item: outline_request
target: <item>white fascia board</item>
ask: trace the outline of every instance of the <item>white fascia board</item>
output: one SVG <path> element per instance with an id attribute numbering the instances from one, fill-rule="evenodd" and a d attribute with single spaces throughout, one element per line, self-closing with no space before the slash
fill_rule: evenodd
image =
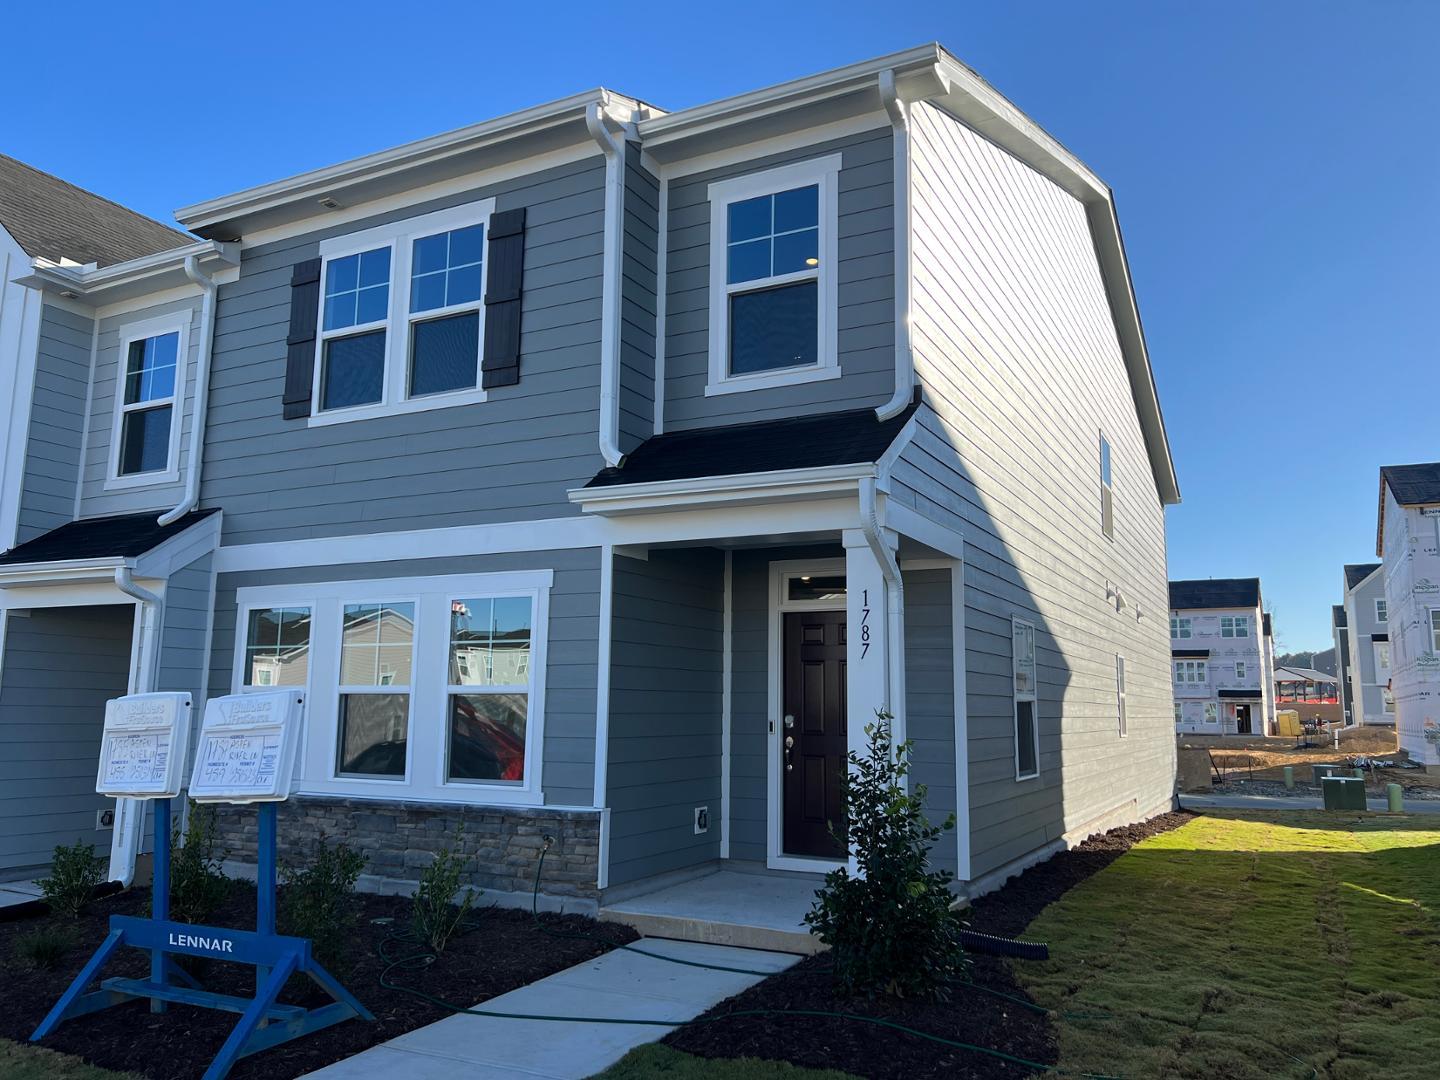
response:
<path id="1" fill-rule="evenodd" d="M 579 123 L 577 138 L 584 135 L 583 121 L 586 111 L 595 104 L 615 113 L 622 123 L 629 122 L 636 113 L 657 111 L 634 99 L 598 88 L 441 134 L 178 209 L 174 215 L 185 228 L 198 231 L 222 225 L 238 224 L 245 218 L 287 206 L 341 193 L 360 185 L 374 185 L 459 155 L 484 150 L 523 136 L 537 134 L 567 123 Z"/>
<path id="2" fill-rule="evenodd" d="M 722 505 L 749 505 L 828 498 L 856 491 L 859 478 L 877 476 L 877 467 L 873 462 L 847 465 L 716 476 L 679 480 L 573 489 L 568 492 L 569 500 L 588 512 L 605 516 L 685 510 Z"/>
<path id="3" fill-rule="evenodd" d="M 131 561 L 137 577 L 163 579 L 219 548 L 223 514 L 213 513 L 164 541 Z"/>
<path id="4" fill-rule="evenodd" d="M 134 568 L 134 560 L 117 557 L 83 560 L 64 560 L 41 563 L 18 564 L 10 567 L 0 568 L 0 592 L 11 589 L 64 584 L 113 582 L 115 571 L 121 568 Z"/>
<path id="5" fill-rule="evenodd" d="M 114 303 L 190 284 L 183 270 L 186 260 L 193 257 L 199 269 L 210 274 L 239 266 L 239 245 L 206 240 L 101 268 L 75 268 L 61 266 L 42 259 L 35 260 L 30 274 L 17 279 L 17 283 L 91 307 Z"/>

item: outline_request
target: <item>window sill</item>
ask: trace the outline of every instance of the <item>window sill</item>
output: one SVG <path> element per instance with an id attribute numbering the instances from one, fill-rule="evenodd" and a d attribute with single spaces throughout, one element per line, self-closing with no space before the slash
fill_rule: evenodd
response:
<path id="1" fill-rule="evenodd" d="M 308 427 L 321 427 L 350 422 L 402 415 L 481 403 L 487 401 L 487 394 L 482 388 L 471 389 L 408 399 L 403 402 L 358 406 L 315 413 L 308 418 Z"/>
<path id="2" fill-rule="evenodd" d="M 179 483 L 180 475 L 177 468 L 162 472 L 145 473 L 108 477 L 102 486 L 105 491 L 118 491 L 158 487 Z"/>
<path id="3" fill-rule="evenodd" d="M 442 804 L 482 806 L 514 806 L 535 807 L 544 806 L 543 792 L 531 789 L 473 784 L 444 784 L 423 787 L 403 780 L 383 780 L 367 781 L 357 777 L 343 780 L 309 781 L 298 780 L 292 789 L 294 794 L 320 797 L 360 799 L 388 803 Z"/>
<path id="4" fill-rule="evenodd" d="M 834 365 L 824 365 L 802 368 L 790 368 L 726 378 L 708 383 L 704 392 L 706 397 L 745 392 L 753 390 L 803 384 L 840 378 L 842 373 L 839 367 Z"/>

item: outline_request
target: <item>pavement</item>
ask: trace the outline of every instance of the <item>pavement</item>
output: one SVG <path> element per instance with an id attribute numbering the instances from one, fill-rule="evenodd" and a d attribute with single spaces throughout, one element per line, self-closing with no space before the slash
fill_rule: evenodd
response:
<path id="1" fill-rule="evenodd" d="M 20 881 L 0 881 L 0 908 L 16 905 L 34 899 L 40 898 L 43 894 L 38 884 L 34 881 L 18 880 Z"/>
<path id="2" fill-rule="evenodd" d="M 1182 793 L 1179 797 L 1182 808 L 1197 809 L 1209 807 L 1298 811 L 1323 809 L 1322 799 L 1315 797 L 1300 796 L 1286 797 L 1198 795 Z M 1440 814 L 1440 800 L 1428 800 L 1408 798 L 1404 802 L 1404 813 Z M 1384 798 L 1367 798 L 1367 809 L 1372 812 L 1388 813 L 1388 804 Z"/>
<path id="3" fill-rule="evenodd" d="M 318 1080 L 487 1080 L 582 1080 L 608 1068 L 633 1048 L 660 1039 L 680 1023 L 700 1015 L 719 1002 L 798 962 L 798 955 L 646 937 L 636 947 L 677 959 L 743 969 L 760 974 L 719 971 L 686 965 L 618 949 L 483 1003 L 482 1010 L 561 1018 L 557 1020 L 532 1020 L 456 1014 L 307 1075 Z M 618 1019 L 653 1021 L 644 1025 L 605 1022 Z"/>

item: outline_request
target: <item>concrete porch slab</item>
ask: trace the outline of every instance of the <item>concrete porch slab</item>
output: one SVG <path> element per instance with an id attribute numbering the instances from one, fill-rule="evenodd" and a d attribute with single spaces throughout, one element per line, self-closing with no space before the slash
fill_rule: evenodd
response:
<path id="1" fill-rule="evenodd" d="M 16 880 L 0 882 L 0 907 L 8 907 L 43 897 L 43 893 L 36 881 Z"/>
<path id="2" fill-rule="evenodd" d="M 630 925 L 645 936 L 809 955 L 825 949 L 809 932 L 802 918 L 812 907 L 818 880 L 802 876 L 759 874 L 722 870 L 701 877 L 676 883 L 611 904 L 602 903 L 598 918 Z"/>

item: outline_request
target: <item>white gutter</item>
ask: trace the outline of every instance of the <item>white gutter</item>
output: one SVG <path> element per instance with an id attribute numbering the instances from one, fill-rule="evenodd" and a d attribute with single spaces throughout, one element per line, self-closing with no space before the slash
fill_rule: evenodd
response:
<path id="1" fill-rule="evenodd" d="M 200 471 L 203 452 L 205 426 L 208 407 L 208 387 L 210 379 L 215 309 L 218 287 L 213 278 L 199 270 L 196 256 L 190 255 L 184 259 L 183 270 L 187 278 L 202 289 L 202 305 L 198 367 L 193 399 L 192 424 L 185 491 L 181 501 L 157 520 L 159 525 L 166 526 L 178 520 L 195 507 L 199 500 Z"/>
<path id="2" fill-rule="evenodd" d="M 153 687 L 155 664 L 157 657 L 162 598 L 134 583 L 129 566 L 115 568 L 113 581 L 118 590 L 138 601 L 138 616 L 140 620 L 138 655 L 131 676 L 130 694 L 148 693 Z M 120 797 L 117 801 L 108 874 L 110 880 L 118 881 L 124 887 L 129 887 L 133 881 L 144 816 L 144 800 Z"/>
<path id="3" fill-rule="evenodd" d="M 891 399 L 875 411 L 882 422 L 896 416 L 910 404 L 913 398 L 915 377 L 911 338 L 913 265 L 911 253 L 912 243 L 910 153 L 909 119 L 906 105 L 897 91 L 894 68 L 879 72 L 879 92 L 893 129 L 894 255 L 895 388 Z"/>
<path id="4" fill-rule="evenodd" d="M 621 308 L 620 282 L 622 271 L 624 148 L 606 126 L 604 106 L 596 102 L 586 111 L 586 125 L 590 134 L 600 147 L 606 158 L 603 255 L 599 438 L 600 451 L 607 467 L 618 467 L 624 456 L 618 446 L 619 409 L 618 392 L 620 361 L 619 355 Z"/>
<path id="5" fill-rule="evenodd" d="M 886 636 L 886 706 L 892 717 L 892 734 L 896 746 L 906 739 L 904 651 L 903 643 L 904 615 L 903 581 L 898 561 L 882 533 L 877 506 L 877 481 L 873 476 L 859 480 L 860 521 L 862 533 L 879 565 L 886 584 L 887 631 Z"/>

